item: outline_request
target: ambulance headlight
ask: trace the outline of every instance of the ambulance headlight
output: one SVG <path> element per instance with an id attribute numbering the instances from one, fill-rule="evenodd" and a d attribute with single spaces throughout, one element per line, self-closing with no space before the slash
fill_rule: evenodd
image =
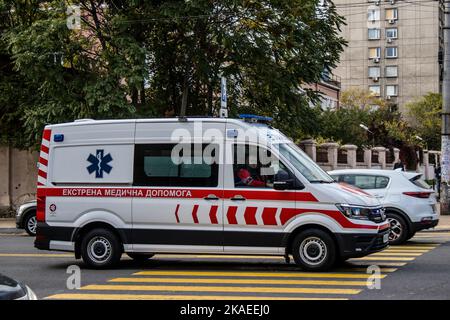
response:
<path id="1" fill-rule="evenodd" d="M 347 217 L 351 219 L 355 219 L 368 220 L 371 213 L 371 209 L 365 207 L 346 204 L 336 204 L 337 208 Z"/>

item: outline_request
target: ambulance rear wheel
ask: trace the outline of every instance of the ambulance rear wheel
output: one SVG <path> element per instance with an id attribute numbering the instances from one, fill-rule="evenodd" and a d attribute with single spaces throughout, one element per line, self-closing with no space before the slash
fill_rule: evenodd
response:
<path id="1" fill-rule="evenodd" d="M 153 257 L 154 255 L 155 254 L 150 254 L 132 253 L 127 253 L 128 256 L 134 260 L 138 262 L 144 262 Z"/>
<path id="2" fill-rule="evenodd" d="M 121 244 L 117 236 L 112 231 L 105 229 L 95 229 L 90 231 L 83 237 L 81 245 L 81 255 L 85 263 L 90 267 L 98 269 L 110 268 L 116 265 L 120 260 L 122 253 Z"/>
<path id="3" fill-rule="evenodd" d="M 302 232 L 295 237 L 292 244 L 292 254 L 297 265 L 303 269 L 309 271 L 326 271 L 332 267 L 336 260 L 336 246 L 333 240 L 329 234 L 319 229 L 309 229 Z"/>

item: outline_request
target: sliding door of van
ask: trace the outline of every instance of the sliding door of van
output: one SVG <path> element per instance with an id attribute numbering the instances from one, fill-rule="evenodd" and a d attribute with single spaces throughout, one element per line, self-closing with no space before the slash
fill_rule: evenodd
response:
<path id="1" fill-rule="evenodd" d="M 223 252 L 223 225 L 222 221 L 223 201 L 223 170 L 219 160 L 222 153 L 223 143 L 220 139 L 211 141 L 194 135 L 192 123 L 175 121 L 174 123 L 137 123 L 134 170 L 134 186 L 137 193 L 133 199 L 132 207 L 133 221 L 133 251 L 154 253 L 161 252 L 203 252 L 208 253 Z M 184 127 L 183 142 L 174 142 L 172 130 L 179 130 Z"/>

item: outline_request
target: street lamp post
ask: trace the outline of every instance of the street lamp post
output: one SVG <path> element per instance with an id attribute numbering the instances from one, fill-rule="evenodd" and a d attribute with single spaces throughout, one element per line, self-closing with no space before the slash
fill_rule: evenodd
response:
<path id="1" fill-rule="evenodd" d="M 372 138 L 372 147 L 375 147 L 374 140 L 374 133 L 365 125 L 361 123 L 359 126 L 367 132 L 371 134 Z"/>

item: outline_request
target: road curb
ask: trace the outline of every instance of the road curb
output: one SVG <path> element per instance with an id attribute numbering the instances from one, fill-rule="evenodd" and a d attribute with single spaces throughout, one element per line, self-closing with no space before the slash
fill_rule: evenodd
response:
<path id="1" fill-rule="evenodd" d="M 0 234 L 25 234 L 25 231 L 20 229 L 14 228 L 0 228 Z"/>

